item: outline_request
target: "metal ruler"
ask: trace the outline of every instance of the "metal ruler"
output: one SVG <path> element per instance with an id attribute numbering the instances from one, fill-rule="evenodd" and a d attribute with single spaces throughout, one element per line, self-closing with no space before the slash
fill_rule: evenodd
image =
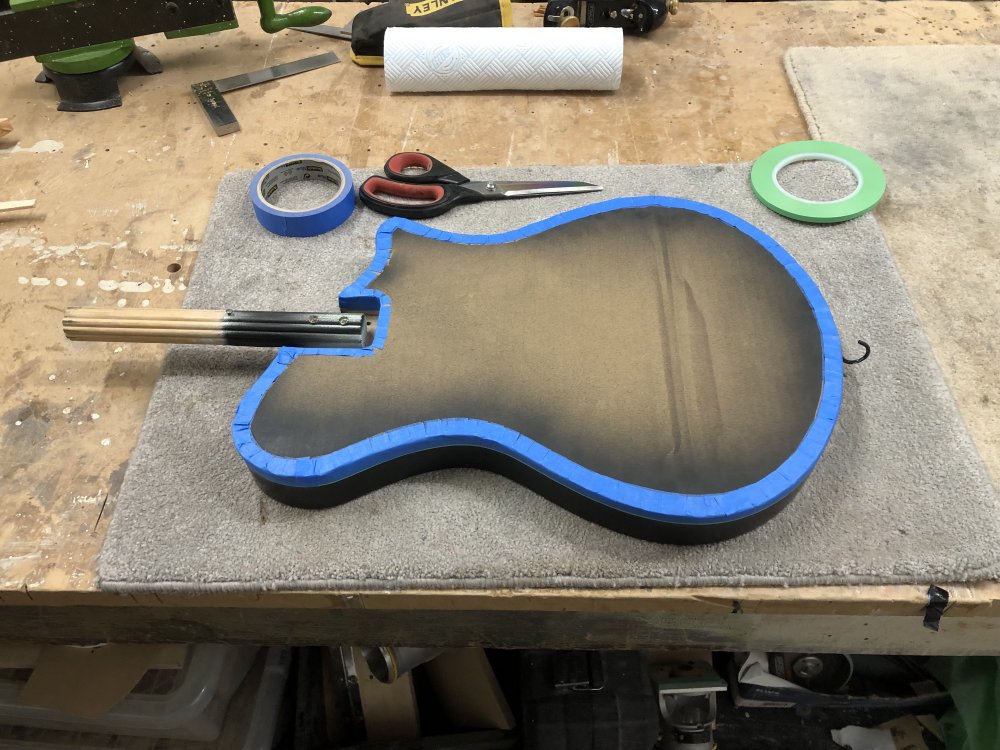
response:
<path id="1" fill-rule="evenodd" d="M 209 119 L 216 134 L 220 136 L 240 131 L 240 126 L 235 116 L 222 94 L 254 85 L 339 63 L 339 59 L 335 53 L 324 53 L 315 56 L 217 80 L 210 80 L 192 84 L 192 90 Z"/>

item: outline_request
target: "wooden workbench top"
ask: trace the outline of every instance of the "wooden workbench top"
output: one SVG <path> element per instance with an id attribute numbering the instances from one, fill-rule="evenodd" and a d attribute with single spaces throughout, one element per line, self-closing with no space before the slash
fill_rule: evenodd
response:
<path id="1" fill-rule="evenodd" d="M 162 361 L 163 349 L 155 345 L 75 344 L 64 340 L 59 324 L 64 307 L 90 305 L 171 307 L 180 305 L 220 177 L 228 170 L 257 167 L 287 153 L 312 151 L 330 154 L 355 167 L 379 168 L 387 156 L 406 147 L 432 150 L 456 165 L 608 164 L 727 162 L 749 160 L 778 143 L 808 137 L 783 71 L 782 56 L 790 46 L 1000 43 L 1000 3 L 828 2 L 684 4 L 665 26 L 646 38 L 626 38 L 626 63 L 621 90 L 613 93 L 389 96 L 380 70 L 350 64 L 347 43 L 291 32 L 268 36 L 258 29 L 254 4 L 240 4 L 241 29 L 203 37 L 139 40 L 163 61 L 164 74 L 123 79 L 124 107 L 91 115 L 56 112 L 54 91 L 33 82 L 38 65 L 26 59 L 0 65 L 0 118 L 9 117 L 14 131 L 0 138 L 0 200 L 38 199 L 35 209 L 0 215 L 0 356 L 5 361 L 0 426 L 0 604 L 16 605 L 176 604 L 163 597 L 124 600 L 95 590 L 95 560 L 114 509 L 116 495 Z M 186 598 L 183 605 L 410 608 L 613 611 L 742 612 L 848 615 L 913 615 L 926 603 L 924 586 L 616 591 L 401 593 L 338 595 L 285 594 Z M 227 97 L 243 126 L 239 134 L 216 138 L 188 89 L 192 82 L 229 75 L 333 49 L 344 62 L 318 76 L 304 75 L 258 86 Z M 996 616 L 1000 586 L 950 586 L 955 608 L 971 616 Z M 364 5 L 336 3 L 332 23 L 344 23 Z M 531 5 L 515 6 L 515 24 L 535 25 Z"/>

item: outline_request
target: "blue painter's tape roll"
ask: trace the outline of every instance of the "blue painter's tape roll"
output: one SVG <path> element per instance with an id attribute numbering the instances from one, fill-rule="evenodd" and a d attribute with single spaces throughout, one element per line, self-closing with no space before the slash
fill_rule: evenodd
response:
<path id="1" fill-rule="evenodd" d="M 258 220 L 269 231 L 282 236 L 307 237 L 325 233 L 343 224 L 351 215 L 355 206 L 355 195 L 351 173 L 343 163 L 330 157 L 318 154 L 297 154 L 275 160 L 263 168 L 254 176 L 249 189 L 249 196 Z M 325 181 L 336 187 L 335 195 L 321 205 L 298 209 L 275 206 L 275 201 L 282 189 L 291 183 L 314 181 Z"/>

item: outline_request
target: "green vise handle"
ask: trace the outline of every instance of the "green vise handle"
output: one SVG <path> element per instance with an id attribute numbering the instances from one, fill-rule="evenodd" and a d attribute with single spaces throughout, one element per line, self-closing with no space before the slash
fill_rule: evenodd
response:
<path id="1" fill-rule="evenodd" d="M 329 19 L 332 13 L 329 9 L 313 6 L 299 8 L 286 13 L 277 13 L 274 4 L 274 0 L 257 0 L 260 16 L 260 26 L 266 33 L 275 33 L 296 26 L 302 27 L 318 25 L 322 24 Z M 238 24 L 234 21 L 228 23 L 205 26 L 165 33 L 168 38 L 175 38 L 183 36 L 191 36 L 234 27 Z"/>
<path id="2" fill-rule="evenodd" d="M 331 10 L 316 6 L 309 6 L 295 9 L 287 13 L 276 13 L 273 0 L 257 0 L 261 19 L 260 24 L 262 29 L 268 33 L 275 33 L 291 27 L 308 27 L 322 24 L 329 19 L 332 14 Z"/>
<path id="3" fill-rule="evenodd" d="M 332 14 L 331 10 L 316 6 L 309 6 L 295 9 L 287 13 L 278 13 L 275 9 L 274 0 L 257 0 L 260 16 L 260 26 L 266 33 L 276 33 L 291 27 L 308 27 L 322 24 L 330 18 Z M 170 38 L 181 36 L 189 36 L 236 26 L 234 21 L 231 26 L 221 24 L 204 27 L 199 27 L 178 32 L 169 32 L 165 35 Z"/>

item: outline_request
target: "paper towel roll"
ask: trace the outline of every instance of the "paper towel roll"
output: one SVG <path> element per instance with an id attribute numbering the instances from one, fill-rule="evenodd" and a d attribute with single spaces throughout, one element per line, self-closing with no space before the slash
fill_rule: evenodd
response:
<path id="1" fill-rule="evenodd" d="M 387 87 L 390 92 L 514 90 L 615 90 L 620 86 L 623 57 L 623 34 L 620 28 L 391 28 L 386 31 L 384 45 L 384 65 Z"/>

